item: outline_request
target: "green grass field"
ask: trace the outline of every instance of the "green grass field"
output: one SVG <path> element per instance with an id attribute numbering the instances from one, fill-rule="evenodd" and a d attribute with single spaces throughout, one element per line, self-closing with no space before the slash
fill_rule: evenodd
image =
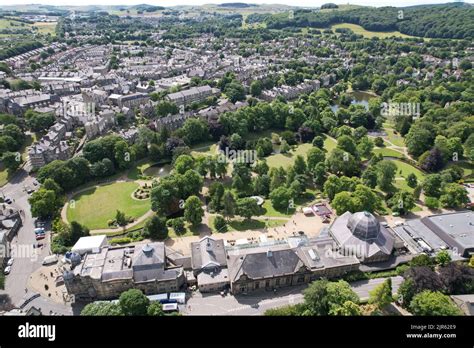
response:
<path id="1" fill-rule="evenodd" d="M 280 167 L 287 168 L 293 165 L 295 159 L 297 155 L 302 155 L 306 160 L 306 155 L 308 151 L 312 146 L 309 142 L 304 144 L 298 145 L 292 150 L 286 154 L 278 154 L 272 155 L 267 158 L 267 163 L 269 167 Z"/>
<path id="2" fill-rule="evenodd" d="M 361 35 L 367 38 L 371 38 L 376 37 L 382 39 L 394 36 L 396 37 L 405 38 L 413 38 L 413 36 L 406 35 L 399 32 L 400 31 L 384 32 L 380 32 L 368 31 L 361 26 L 354 24 L 346 23 L 342 23 L 340 24 L 334 25 L 330 28 L 334 31 L 336 29 L 341 28 L 345 28 L 350 29 L 356 34 Z"/>
<path id="3" fill-rule="evenodd" d="M 115 183 L 91 189 L 79 194 L 73 198 L 75 201 L 75 208 L 69 205 L 67 209 L 67 218 L 69 222 L 76 221 L 86 226 L 90 229 L 108 228 L 107 220 L 114 220 L 117 209 L 123 211 L 127 216 L 131 216 L 137 218 L 145 214 L 150 208 L 150 200 L 145 200 L 141 201 L 133 199 L 131 195 L 136 188 L 138 188 L 138 184 L 133 182 L 117 182 Z"/>
<path id="4" fill-rule="evenodd" d="M 19 21 L 14 20 L 14 19 L 3 18 L 1 19 L 0 20 L 0 29 L 18 29 L 27 28 L 29 25 L 25 23 L 23 23 Z"/>
<path id="5" fill-rule="evenodd" d="M 38 32 L 45 35 L 50 34 L 54 36 L 56 34 L 55 33 L 57 22 L 36 22 L 31 26 L 37 28 Z"/>
<path id="6" fill-rule="evenodd" d="M 386 148 L 374 148 L 373 152 L 375 153 L 373 154 L 381 154 L 384 156 L 395 157 L 399 158 L 403 158 L 404 155 L 400 152 L 392 149 Z"/>
<path id="7" fill-rule="evenodd" d="M 269 228 L 281 226 L 285 224 L 289 220 L 278 219 L 262 220 L 252 219 L 248 220 L 244 219 L 232 219 L 227 225 L 227 230 L 224 232 L 235 231 L 242 231 L 258 229 Z M 217 232 L 214 227 L 214 223 L 215 217 L 210 215 L 209 220 L 209 227 L 213 232 Z"/>
<path id="8" fill-rule="evenodd" d="M 400 135 L 395 133 L 394 129 L 387 127 L 385 127 L 384 130 L 387 134 L 387 140 L 393 144 L 394 145 L 400 147 L 405 147 L 405 145 L 404 138 Z"/>
<path id="9" fill-rule="evenodd" d="M 414 173 L 416 176 L 418 180 L 419 180 L 423 179 L 425 175 L 423 172 L 409 164 L 401 161 L 399 160 L 393 160 L 397 167 L 397 172 L 396 177 L 401 177 L 406 178 L 409 174 Z"/>
<path id="10" fill-rule="evenodd" d="M 0 29 L 13 29 L 11 30 L 20 29 L 29 29 L 36 28 L 39 34 L 50 34 L 54 36 L 57 22 L 37 22 L 30 24 L 25 23 L 12 19 L 6 18 L 2 18 L 0 21 Z"/>
<path id="11" fill-rule="evenodd" d="M 326 138 L 324 141 L 324 147 L 327 151 L 327 153 L 329 153 L 337 146 L 337 142 L 334 139 L 327 137 Z"/>

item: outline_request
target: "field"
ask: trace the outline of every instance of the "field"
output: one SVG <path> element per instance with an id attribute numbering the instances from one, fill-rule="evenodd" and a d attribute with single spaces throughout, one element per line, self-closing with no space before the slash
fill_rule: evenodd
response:
<path id="1" fill-rule="evenodd" d="M 267 163 L 269 167 L 282 167 L 286 169 L 292 165 L 293 165 L 295 159 L 297 155 L 301 155 L 305 158 L 308 151 L 312 146 L 312 144 L 307 143 L 296 146 L 295 149 L 286 154 L 278 154 L 272 155 L 267 158 Z"/>
<path id="2" fill-rule="evenodd" d="M 13 19 L 7 19 L 4 18 L 0 19 L 0 29 L 19 29 L 24 28 L 28 26 L 28 24 L 17 21 Z"/>
<path id="3" fill-rule="evenodd" d="M 395 134 L 395 132 L 392 128 L 384 126 L 384 130 L 387 134 L 387 140 L 393 144 L 394 145 L 400 147 L 405 147 L 404 139 L 401 135 L 397 134 Z"/>
<path id="4" fill-rule="evenodd" d="M 378 32 L 368 31 L 359 25 L 347 23 L 343 23 L 341 24 L 334 25 L 330 28 L 334 31 L 336 29 L 340 28 L 344 28 L 351 29 L 355 34 L 362 35 L 367 38 L 371 38 L 376 37 L 382 39 L 394 36 L 396 37 L 407 38 L 412 38 L 413 36 L 406 35 L 401 33 L 397 31 L 387 32 Z"/>
<path id="5" fill-rule="evenodd" d="M 281 226 L 288 222 L 288 220 L 278 219 L 261 220 L 253 219 L 248 220 L 244 219 L 234 219 L 227 223 L 227 231 L 225 232 L 232 231 L 242 231 L 260 229 L 276 227 Z M 214 227 L 214 223 L 215 217 L 210 215 L 209 220 L 209 226 L 213 232 L 217 232 Z"/>
<path id="6" fill-rule="evenodd" d="M 126 213 L 127 216 L 131 216 L 137 218 L 145 214 L 150 208 L 150 200 L 145 200 L 141 201 L 133 199 L 131 195 L 136 188 L 138 188 L 138 184 L 133 182 L 118 182 L 108 185 L 92 188 L 73 197 L 75 201 L 75 207 L 69 204 L 67 210 L 67 218 L 69 222 L 76 221 L 86 226 L 90 229 L 108 228 L 107 221 L 115 219 L 116 210 L 120 210 Z"/>
<path id="7" fill-rule="evenodd" d="M 327 151 L 329 153 L 335 148 L 336 148 L 337 143 L 334 139 L 327 137 L 326 138 L 324 141 L 324 147 Z"/>
<path id="8" fill-rule="evenodd" d="M 57 22 L 36 22 L 32 24 L 25 23 L 12 19 L 8 19 L 2 18 L 4 19 L 0 19 L 0 29 L 27 29 L 36 28 L 40 34 L 48 34 L 54 35 Z"/>
<path id="9" fill-rule="evenodd" d="M 55 35 L 55 31 L 57 23 L 58 22 L 37 22 L 32 25 L 32 26 L 38 29 L 39 34 L 43 34 L 47 35 L 48 34 Z"/>
<path id="10" fill-rule="evenodd" d="M 384 156 L 394 157 L 401 158 L 403 157 L 403 154 L 401 152 L 388 148 L 374 148 L 373 152 L 375 153 L 373 154 L 381 154 Z"/>
<path id="11" fill-rule="evenodd" d="M 419 180 L 423 179 L 425 175 L 424 176 L 423 172 L 409 164 L 401 161 L 399 160 L 393 160 L 397 167 L 397 172 L 396 177 L 402 177 L 406 178 L 408 175 L 412 173 L 416 175 L 417 179 Z"/>

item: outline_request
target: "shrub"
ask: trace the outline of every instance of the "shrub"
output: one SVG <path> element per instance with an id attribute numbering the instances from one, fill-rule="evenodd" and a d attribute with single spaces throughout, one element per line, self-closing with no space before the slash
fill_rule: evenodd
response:
<path id="1" fill-rule="evenodd" d="M 186 231 L 185 226 L 185 222 L 184 218 L 180 217 L 171 220 L 171 226 L 174 230 L 176 234 L 181 234 Z"/>
<path id="2" fill-rule="evenodd" d="M 440 204 L 438 199 L 435 197 L 431 197 L 427 196 L 426 198 L 425 196 L 425 205 L 430 209 L 438 209 Z"/>
<path id="3" fill-rule="evenodd" d="M 127 244 L 132 242 L 132 239 L 129 237 L 118 237 L 110 240 L 110 244 Z"/>
<path id="4" fill-rule="evenodd" d="M 225 232 L 227 229 L 227 223 L 225 219 L 222 216 L 218 215 L 215 217 L 214 224 L 214 228 L 219 232 Z"/>

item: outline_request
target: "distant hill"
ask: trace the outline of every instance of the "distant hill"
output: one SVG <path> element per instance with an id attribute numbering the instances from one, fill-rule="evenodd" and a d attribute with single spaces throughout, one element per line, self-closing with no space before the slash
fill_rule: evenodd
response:
<path id="1" fill-rule="evenodd" d="M 136 9 L 137 11 L 150 12 L 154 12 L 162 10 L 166 9 L 164 8 L 166 7 L 150 5 L 146 4 L 140 4 L 138 5 L 132 6 L 131 9 Z"/>
<path id="2" fill-rule="evenodd" d="M 243 8 L 255 7 L 259 6 L 255 4 L 250 4 L 237 2 L 235 3 L 225 3 L 217 5 L 218 7 L 233 8 Z"/>

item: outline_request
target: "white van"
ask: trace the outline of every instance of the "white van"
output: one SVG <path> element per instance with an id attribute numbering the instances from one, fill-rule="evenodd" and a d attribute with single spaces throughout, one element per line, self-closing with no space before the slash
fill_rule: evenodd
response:
<path id="1" fill-rule="evenodd" d="M 58 257 L 55 255 L 52 255 L 45 257 L 42 263 L 42 265 L 50 265 L 58 262 Z"/>

